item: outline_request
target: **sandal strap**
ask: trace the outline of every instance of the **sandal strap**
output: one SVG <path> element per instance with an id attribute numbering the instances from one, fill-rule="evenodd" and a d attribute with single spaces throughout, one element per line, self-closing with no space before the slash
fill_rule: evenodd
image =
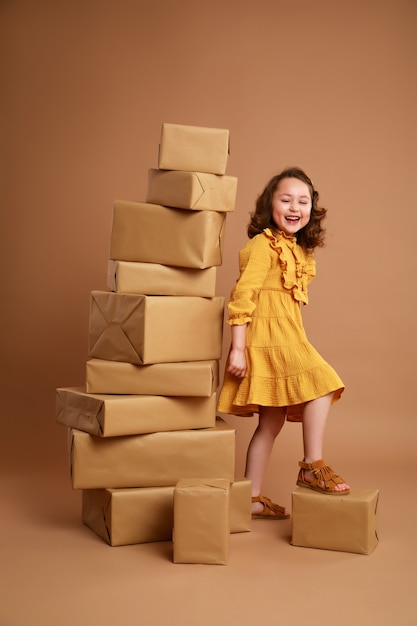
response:
<path id="1" fill-rule="evenodd" d="M 326 466 L 326 464 L 323 459 L 321 459 L 311 463 L 307 463 L 303 461 L 299 461 L 299 467 L 300 467 L 307 470 L 314 471 L 321 468 Z"/>
<path id="2" fill-rule="evenodd" d="M 345 482 L 344 479 L 337 475 L 332 468 L 325 463 L 323 459 L 321 459 L 312 463 L 306 463 L 300 460 L 299 465 L 302 470 L 308 470 L 314 472 L 314 477 L 311 482 L 311 486 L 324 485 L 323 491 L 334 491 L 335 486 Z"/>
<path id="3" fill-rule="evenodd" d="M 264 505 L 264 510 L 267 509 L 275 514 L 285 514 L 285 507 L 284 507 L 272 502 L 270 499 L 260 494 L 259 496 L 252 497 L 252 503 L 256 502 L 260 502 Z"/>

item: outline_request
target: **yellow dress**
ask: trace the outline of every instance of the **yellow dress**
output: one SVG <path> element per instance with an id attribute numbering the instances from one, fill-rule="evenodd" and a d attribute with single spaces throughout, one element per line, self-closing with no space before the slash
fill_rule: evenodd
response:
<path id="1" fill-rule="evenodd" d="M 218 404 L 218 411 L 243 416 L 250 416 L 259 411 L 259 406 L 287 407 L 287 419 L 291 421 L 301 421 L 304 403 L 335 391 L 333 401 L 338 400 L 345 386 L 333 368 L 326 362 L 309 342 L 303 326 L 300 305 L 308 303 L 307 286 L 315 275 L 314 255 L 305 253 L 294 237 L 279 232 L 275 235 L 268 228 L 251 239 L 239 253 L 240 276 L 232 291 L 228 308 L 230 325 L 247 323 L 246 348 L 247 373 L 242 380 L 225 372 Z"/>

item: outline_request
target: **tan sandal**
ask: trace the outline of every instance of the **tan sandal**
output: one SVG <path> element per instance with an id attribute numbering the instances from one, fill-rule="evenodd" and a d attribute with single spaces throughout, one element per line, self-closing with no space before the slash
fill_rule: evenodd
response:
<path id="1" fill-rule="evenodd" d="M 261 513 L 252 514 L 252 519 L 263 519 L 280 520 L 289 519 L 290 515 L 285 512 L 285 509 L 286 508 L 274 503 L 268 498 L 262 495 L 258 495 L 260 496 L 252 497 L 252 503 L 259 502 L 263 503 L 263 509 Z"/>
<path id="2" fill-rule="evenodd" d="M 335 490 L 336 485 L 346 482 L 342 478 L 335 473 L 327 464 L 321 459 L 312 463 L 299 462 L 299 467 L 301 468 L 298 475 L 297 484 L 298 486 L 311 489 L 315 491 L 329 495 L 347 495 L 350 493 L 350 489 L 340 490 L 342 491 Z M 313 471 L 314 477 L 310 482 L 305 480 L 305 476 L 304 471 Z"/>

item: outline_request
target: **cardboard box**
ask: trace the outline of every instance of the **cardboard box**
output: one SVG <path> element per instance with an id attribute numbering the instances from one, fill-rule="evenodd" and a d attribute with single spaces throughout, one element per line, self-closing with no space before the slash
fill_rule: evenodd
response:
<path id="1" fill-rule="evenodd" d="M 82 491 L 82 517 L 83 523 L 110 545 L 115 546 L 144 543 L 159 541 L 168 541 L 172 540 L 174 486 L 166 487 L 119 489 L 90 489 Z M 230 484 L 230 533 L 247 532 L 251 530 L 251 484 L 249 480 L 243 479 Z"/>
<path id="2" fill-rule="evenodd" d="M 192 211 L 166 207 L 155 204 L 137 202 L 115 201 L 111 233 L 110 258 L 114 260 L 155 263 L 164 265 L 202 269 L 221 265 L 224 239 L 225 218 L 227 214 L 213 211 Z"/>
<path id="3" fill-rule="evenodd" d="M 158 168 L 165 170 L 181 170 L 225 175 L 229 151 L 229 130 L 176 124 L 164 123 L 162 127 L 158 159 Z"/>
<path id="4" fill-rule="evenodd" d="M 235 533 L 242 532 L 247 532 L 251 531 L 252 523 L 252 516 L 251 512 L 252 502 L 252 491 L 251 493 L 252 484 L 250 480 L 245 478 L 239 480 L 235 480 L 230 487 L 230 524 L 231 532 Z"/>
<path id="5" fill-rule="evenodd" d="M 170 171 L 151 169 L 148 174 L 148 184 L 146 202 L 165 206 L 191 210 L 205 210 L 223 212 L 230 212 L 235 210 L 237 187 L 237 177 L 223 176 L 198 172 Z"/>
<path id="6" fill-rule="evenodd" d="M 147 365 L 139 365 L 117 361 L 112 361 L 100 359 L 89 359 L 86 364 L 86 393 L 126 394 L 143 395 L 184 396 L 210 397 L 217 389 L 219 382 L 219 364 L 218 360 L 196 361 L 189 361 L 174 363 L 162 363 Z"/>
<path id="7" fill-rule="evenodd" d="M 377 507 L 379 495 L 379 489 L 352 489 L 349 495 L 339 496 L 321 494 L 308 489 L 298 488 L 292 494 L 292 545 L 324 549 L 364 554 L 372 553 L 378 542 L 377 529 Z"/>
<path id="8" fill-rule="evenodd" d="M 174 487 L 157 487 L 125 489 L 90 489 L 82 491 L 82 522 L 111 546 L 117 546 L 171 540 L 172 536 L 173 516 L 173 495 Z"/>
<path id="9" fill-rule="evenodd" d="M 214 428 L 194 430 L 187 430 L 107 438 L 94 436 L 76 429 L 70 429 L 70 460 L 73 489 L 81 489 L 174 486 L 181 477 L 203 477 L 209 475 L 218 475 L 232 481 L 234 474 L 235 450 L 235 430 L 223 421 L 218 419 Z"/>
<path id="10" fill-rule="evenodd" d="M 60 423 L 97 436 L 110 437 L 151 433 L 163 431 L 172 431 L 214 427 L 216 422 L 216 396 L 214 392 L 211 397 L 175 397 L 152 395 L 123 395 L 91 394 L 87 393 L 81 388 L 57 388 L 56 393 L 56 420 Z"/>
<path id="11" fill-rule="evenodd" d="M 107 285 L 110 291 L 149 295 L 165 295 L 215 297 L 217 268 L 213 267 L 202 269 L 185 268 L 168 266 L 159 264 L 109 260 L 108 264 Z"/>
<path id="12" fill-rule="evenodd" d="M 89 325 L 89 357 L 140 364 L 166 363 L 189 361 L 220 359 L 222 348 L 224 297 L 207 298 L 180 296 L 148 296 L 136 294 L 126 294 L 101 291 L 91 291 Z"/>
<path id="13" fill-rule="evenodd" d="M 229 502 L 230 482 L 224 479 L 183 479 L 177 482 L 174 492 L 173 559 L 175 563 L 227 564 L 229 559 L 230 524 L 229 513 Z"/>

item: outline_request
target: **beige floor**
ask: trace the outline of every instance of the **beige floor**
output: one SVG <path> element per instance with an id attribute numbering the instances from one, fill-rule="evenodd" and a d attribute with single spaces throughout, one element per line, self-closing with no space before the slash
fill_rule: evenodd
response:
<path id="1" fill-rule="evenodd" d="M 181 565 L 172 563 L 171 542 L 111 548 L 80 523 L 80 493 L 72 490 L 65 461 L 55 452 L 49 461 L 45 456 L 42 470 L 29 467 L 2 474 L 0 530 L 1 545 L 0 626 L 61 626 L 108 625 L 133 626 L 139 624 L 196 626 L 267 623 L 276 624 L 410 626 L 417 625 L 416 574 L 416 499 L 413 483 L 404 481 L 406 467 L 385 468 L 386 473 L 377 477 L 381 495 L 378 515 L 380 542 L 374 553 L 367 556 L 294 547 L 290 545 L 291 521 L 279 522 L 255 521 L 251 533 L 231 535 L 231 562 L 226 566 Z M 351 482 L 360 480 L 359 466 L 350 478 Z M 399 475 L 403 481 L 401 492 L 395 488 Z"/>

